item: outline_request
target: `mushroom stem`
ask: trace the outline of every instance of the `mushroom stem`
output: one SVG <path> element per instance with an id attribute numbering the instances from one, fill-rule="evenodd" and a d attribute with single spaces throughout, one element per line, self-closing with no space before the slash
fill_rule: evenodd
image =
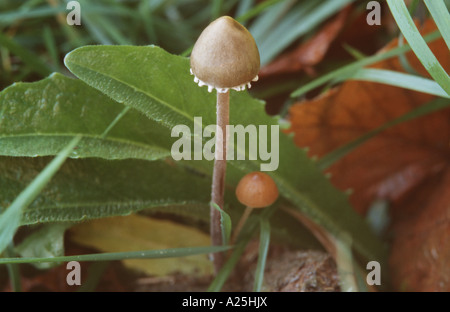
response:
<path id="1" fill-rule="evenodd" d="M 230 243 L 233 244 L 234 244 L 241 230 L 254 208 L 250 207 L 247 206 L 237 225 L 235 230 L 233 233 L 232 238 Z"/>
<path id="2" fill-rule="evenodd" d="M 225 187 L 226 165 L 227 143 L 227 138 L 226 127 L 229 122 L 229 90 L 225 93 L 217 92 L 217 117 L 215 149 L 215 158 L 213 171 L 212 190 L 212 202 L 218 205 L 222 209 L 224 210 L 224 197 Z M 220 212 L 212 206 L 210 208 L 210 233 L 213 247 L 222 245 L 222 236 L 220 222 Z M 216 273 L 219 271 L 223 264 L 224 258 L 223 254 L 219 253 L 211 255 Z"/>

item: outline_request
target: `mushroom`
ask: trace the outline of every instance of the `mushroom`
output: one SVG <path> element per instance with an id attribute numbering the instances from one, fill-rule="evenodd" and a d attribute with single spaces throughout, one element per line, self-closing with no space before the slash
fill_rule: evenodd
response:
<path id="1" fill-rule="evenodd" d="M 215 156 L 213 173 L 211 202 L 217 204 L 220 208 L 224 209 L 225 176 L 226 172 L 227 138 L 226 127 L 229 122 L 229 89 L 241 91 L 251 87 L 251 82 L 257 80 L 260 66 L 259 52 L 254 39 L 247 29 L 228 15 L 217 19 L 204 29 L 195 44 L 190 57 L 191 73 L 195 76 L 194 81 L 201 86 L 207 85 L 209 92 L 217 89 L 217 122 L 215 140 Z M 210 228 L 212 245 L 217 246 L 222 245 L 222 238 L 220 226 L 220 212 L 211 205 L 210 212 Z M 212 255 L 216 272 L 222 267 L 223 258 L 221 254 Z M 222 133 L 221 137 L 218 133 Z"/>
<path id="2" fill-rule="evenodd" d="M 234 243 L 243 226 L 251 213 L 253 209 L 266 207 L 272 205 L 277 199 L 279 194 L 278 189 L 274 181 L 268 174 L 261 172 L 251 172 L 243 177 L 238 184 L 236 190 L 236 196 L 240 203 L 246 206 L 246 208 L 233 234 L 232 243 Z"/>
<path id="3" fill-rule="evenodd" d="M 259 52 L 254 39 L 248 30 L 234 19 L 228 16 L 224 16 L 217 19 L 204 29 L 194 46 L 190 58 L 191 74 L 195 75 L 194 81 L 201 86 L 206 85 L 210 93 L 214 88 L 219 93 L 226 93 L 231 89 L 238 91 L 245 90 L 246 86 L 250 89 L 252 81 L 257 81 L 260 67 L 260 61 Z"/>

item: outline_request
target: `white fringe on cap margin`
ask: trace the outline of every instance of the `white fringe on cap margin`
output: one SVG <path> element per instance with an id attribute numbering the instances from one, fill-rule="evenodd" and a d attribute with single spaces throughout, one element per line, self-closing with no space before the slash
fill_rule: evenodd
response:
<path id="1" fill-rule="evenodd" d="M 195 75 L 192 70 L 191 68 L 190 70 L 190 74 L 194 76 L 194 82 L 198 84 L 200 87 L 203 86 L 207 86 L 208 88 L 208 92 L 212 92 L 213 89 L 215 89 L 220 93 L 224 93 L 228 92 L 229 89 L 232 89 L 237 91 L 241 91 L 245 90 L 246 86 L 249 90 L 251 88 L 251 84 L 250 82 L 237 86 L 229 88 L 222 88 L 215 87 L 204 82 L 195 76 Z M 252 80 L 252 81 L 256 82 L 259 78 L 257 74 Z"/>

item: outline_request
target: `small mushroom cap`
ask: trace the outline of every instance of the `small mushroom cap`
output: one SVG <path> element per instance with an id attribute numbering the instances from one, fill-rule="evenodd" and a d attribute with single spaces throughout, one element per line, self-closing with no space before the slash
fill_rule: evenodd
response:
<path id="1" fill-rule="evenodd" d="M 269 206 L 275 202 L 279 194 L 278 189 L 275 183 L 272 178 L 268 175 L 262 172 L 251 172 L 243 177 L 238 184 L 236 191 L 236 196 L 240 202 L 248 207 L 255 208 L 263 208 Z"/>
<path id="2" fill-rule="evenodd" d="M 198 79 L 215 88 L 231 88 L 249 83 L 257 76 L 260 68 L 260 58 L 258 49 L 254 39 L 248 30 L 234 19 L 228 16 L 224 16 L 217 19 L 204 29 L 194 46 L 190 57 L 191 71 Z"/>

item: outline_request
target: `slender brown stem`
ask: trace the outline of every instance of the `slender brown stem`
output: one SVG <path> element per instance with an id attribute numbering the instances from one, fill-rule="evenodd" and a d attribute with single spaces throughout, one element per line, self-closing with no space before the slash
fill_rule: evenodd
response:
<path id="1" fill-rule="evenodd" d="M 217 204 L 222 209 L 224 209 L 224 197 L 225 187 L 227 139 L 226 127 L 229 122 L 229 92 L 223 93 L 217 92 L 217 124 L 215 151 L 215 157 L 213 173 L 212 190 L 212 202 Z M 213 247 L 222 245 L 222 236 L 220 224 L 220 212 L 212 206 L 210 208 L 210 232 Z M 217 273 L 223 265 L 224 257 L 222 253 L 217 253 L 212 256 L 215 272 Z"/>
<path id="2" fill-rule="evenodd" d="M 230 243 L 233 245 L 235 242 L 242 228 L 253 210 L 254 209 L 250 207 L 246 207 L 246 208 L 238 223 L 234 232 Z"/>

